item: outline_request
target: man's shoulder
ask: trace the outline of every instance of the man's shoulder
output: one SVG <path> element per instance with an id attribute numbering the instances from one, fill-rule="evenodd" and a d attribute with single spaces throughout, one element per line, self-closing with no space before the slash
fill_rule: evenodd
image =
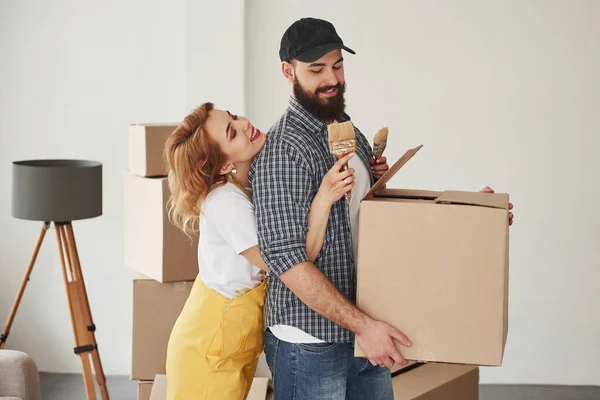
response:
<path id="1" fill-rule="evenodd" d="M 308 127 L 304 125 L 300 119 L 292 113 L 286 111 L 272 127 L 268 134 L 267 140 L 263 152 L 278 151 L 288 151 L 299 152 L 301 155 L 311 148 L 309 141 L 311 133 Z"/>

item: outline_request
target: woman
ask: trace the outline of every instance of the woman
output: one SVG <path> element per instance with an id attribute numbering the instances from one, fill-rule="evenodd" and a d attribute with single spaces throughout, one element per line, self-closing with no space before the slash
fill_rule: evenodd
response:
<path id="1" fill-rule="evenodd" d="M 267 269 L 259 251 L 248 177 L 251 164 L 266 142 L 266 136 L 246 119 L 214 108 L 212 103 L 204 103 L 192 112 L 168 138 L 165 149 L 165 155 L 170 169 L 168 178 L 172 196 L 169 202 L 169 215 L 173 222 L 190 236 L 199 231 L 198 253 L 199 273 L 188 299 L 172 331 L 168 345 L 166 366 L 168 399 L 245 399 L 249 390 L 263 346 L 263 331 L 262 314 L 266 285 L 264 275 Z M 310 229 L 307 233 L 307 251 L 312 262 L 316 259 L 322 246 L 331 206 L 354 187 L 354 169 L 340 172 L 341 166 L 351 158 L 352 154 L 338 161 L 326 175 L 312 203 L 308 218 Z"/>

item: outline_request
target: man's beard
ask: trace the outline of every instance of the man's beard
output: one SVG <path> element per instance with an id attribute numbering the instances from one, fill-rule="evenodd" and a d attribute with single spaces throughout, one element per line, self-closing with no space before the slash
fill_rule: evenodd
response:
<path id="1" fill-rule="evenodd" d="M 344 97 L 345 89 L 345 82 L 342 84 L 338 83 L 337 85 L 318 88 L 314 94 L 303 89 L 296 76 L 294 83 L 294 95 L 299 104 L 300 104 L 316 117 L 323 121 L 339 120 L 342 116 L 345 110 L 345 101 Z M 335 96 L 324 99 L 319 99 L 319 94 L 332 88 L 336 88 L 337 92 Z"/>

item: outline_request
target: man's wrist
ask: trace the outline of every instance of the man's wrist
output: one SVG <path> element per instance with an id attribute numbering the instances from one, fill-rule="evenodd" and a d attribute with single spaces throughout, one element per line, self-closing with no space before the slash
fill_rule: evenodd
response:
<path id="1" fill-rule="evenodd" d="M 356 326 L 351 327 L 350 331 L 351 329 L 355 334 L 356 335 L 361 335 L 367 328 L 368 324 L 369 324 L 371 319 L 365 314 L 361 311 L 357 309 L 358 313 L 359 313 L 358 317 L 355 322 Z"/>

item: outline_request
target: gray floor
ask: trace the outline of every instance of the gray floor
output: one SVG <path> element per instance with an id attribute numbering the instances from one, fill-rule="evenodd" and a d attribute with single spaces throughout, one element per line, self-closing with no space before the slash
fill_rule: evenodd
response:
<path id="1" fill-rule="evenodd" d="M 522 386 L 482 385 L 480 389 L 480 400 L 591 400 L 600 399 L 600 387 L 576 387 L 554 386 L 536 386 L 526 385 Z M 41 373 L 42 396 L 44 400 L 69 400 L 74 399 L 78 400 L 86 398 L 84 386 L 81 375 L 67 374 Z M 107 376 L 107 384 L 111 400 L 137 400 L 137 383 L 131 380 L 126 376 Z"/>

